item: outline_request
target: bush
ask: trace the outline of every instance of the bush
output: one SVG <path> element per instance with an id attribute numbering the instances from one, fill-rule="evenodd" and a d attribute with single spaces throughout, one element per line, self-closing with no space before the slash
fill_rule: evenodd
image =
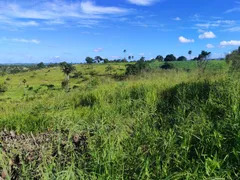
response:
<path id="1" fill-rule="evenodd" d="M 135 64 L 127 64 L 126 73 L 124 74 L 129 75 L 136 75 L 143 72 L 151 70 L 150 69 L 149 62 L 141 61 L 139 61 Z"/>
<path id="2" fill-rule="evenodd" d="M 231 64 L 231 69 L 234 70 L 240 70 L 240 54 L 239 50 L 234 50 L 234 51 L 226 56 L 226 62 L 229 64 Z"/>
<path id="3" fill-rule="evenodd" d="M 3 93 L 7 91 L 7 86 L 4 84 L 0 84 L 0 93 Z"/>
<path id="4" fill-rule="evenodd" d="M 159 67 L 162 69 L 169 70 L 170 69 L 174 69 L 176 67 L 171 63 L 166 63 L 163 65 Z"/>

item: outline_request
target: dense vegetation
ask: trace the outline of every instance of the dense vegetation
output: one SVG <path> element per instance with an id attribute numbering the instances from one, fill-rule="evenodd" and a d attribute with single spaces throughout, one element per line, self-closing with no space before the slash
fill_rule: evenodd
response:
<path id="1" fill-rule="evenodd" d="M 204 62 L 208 58 L 202 57 L 198 59 L 203 62 L 191 61 L 161 62 L 163 58 L 159 56 L 158 59 L 147 62 L 142 59 L 136 63 L 86 64 L 73 66 L 62 62 L 61 67 L 44 67 L 34 71 L 29 71 L 16 74 L 6 74 L 0 77 L 0 121 L 1 137 L 0 168 L 3 177 L 15 179 L 152 179 L 214 179 L 218 178 L 231 179 L 240 179 L 240 92 L 239 73 L 232 69 L 236 62 L 235 51 L 227 59 L 229 63 L 222 61 L 214 61 Z M 67 89 L 62 85 L 63 80 L 67 80 Z"/>

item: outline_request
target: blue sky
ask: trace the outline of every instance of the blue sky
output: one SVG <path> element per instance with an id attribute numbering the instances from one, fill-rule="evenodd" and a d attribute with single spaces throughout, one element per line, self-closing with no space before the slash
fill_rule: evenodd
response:
<path id="1" fill-rule="evenodd" d="M 166 56 L 167 54 L 172 53 L 177 57 L 183 55 L 188 57 L 187 51 L 193 50 L 193 57 L 198 55 L 201 50 L 212 51 L 212 58 L 222 57 L 230 51 L 240 46 L 240 1 L 234 0 L 143 0 L 17 0 L 2 0 L 0 3 L 0 63 L 17 63 L 58 62 L 64 61 L 73 62 L 84 62 L 86 56 L 94 57 L 98 55 L 108 59 L 123 58 L 124 56 L 123 49 L 127 50 L 127 55 L 132 55 L 138 60 L 142 55 L 148 59 L 156 57 L 158 55 Z"/>

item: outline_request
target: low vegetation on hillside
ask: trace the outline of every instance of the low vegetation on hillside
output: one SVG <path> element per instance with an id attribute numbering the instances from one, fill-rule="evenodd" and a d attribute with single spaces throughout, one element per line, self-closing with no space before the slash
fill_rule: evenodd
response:
<path id="1" fill-rule="evenodd" d="M 140 60 L 132 63 L 120 62 L 92 63 L 77 65 L 65 63 L 51 67 L 41 64 L 41 68 L 15 74 L 6 73 L 0 76 L 0 162 L 1 178 L 7 179 L 120 179 L 240 179 L 240 106 L 239 57 L 240 51 L 236 50 L 227 56 L 225 61 L 208 61 L 208 52 L 202 52 L 197 61 L 173 61 L 163 62 L 163 57 L 159 56 L 151 61 Z M 89 56 L 88 61 L 92 62 Z"/>

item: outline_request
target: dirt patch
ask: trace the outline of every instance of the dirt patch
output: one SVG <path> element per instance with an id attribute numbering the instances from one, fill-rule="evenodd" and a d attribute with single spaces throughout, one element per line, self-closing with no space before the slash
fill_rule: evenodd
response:
<path id="1" fill-rule="evenodd" d="M 40 133 L 35 135 L 31 133 L 27 134 L 18 134 L 13 131 L 0 131 L 0 149 L 2 149 L 2 157 L 4 164 L 0 165 L 1 175 L 3 179 L 8 176 L 12 179 L 18 179 L 21 173 L 20 170 L 23 164 L 34 164 L 35 167 L 37 167 L 43 162 L 51 162 L 57 160 L 61 161 L 66 161 L 66 157 L 62 160 L 60 156 L 68 157 L 68 153 L 74 151 L 77 153 L 82 153 L 86 152 L 87 148 L 87 139 L 86 135 L 82 134 L 77 134 L 71 135 L 67 132 L 58 132 L 60 133 L 52 132 Z M 32 175 L 34 176 L 38 173 L 37 171 Z"/>

